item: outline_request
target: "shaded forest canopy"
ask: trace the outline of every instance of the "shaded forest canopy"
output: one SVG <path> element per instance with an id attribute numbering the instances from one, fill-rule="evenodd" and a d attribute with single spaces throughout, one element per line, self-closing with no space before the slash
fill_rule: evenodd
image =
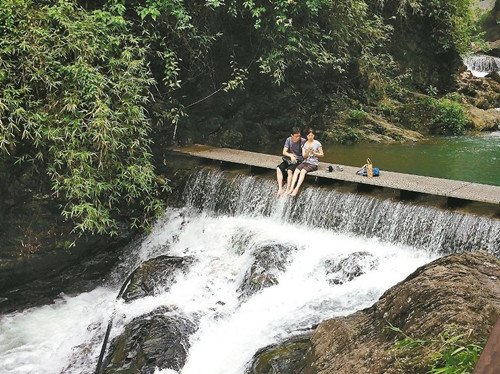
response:
<path id="1" fill-rule="evenodd" d="M 401 126 L 416 129 L 423 122 L 414 120 L 415 113 L 421 113 L 430 133 L 461 133 L 467 120 L 453 96 L 441 97 L 453 89 L 461 55 L 470 50 L 477 38 L 476 17 L 471 0 L 244 0 L 207 0 L 203 1 L 153 0 L 142 1 L 4 0 L 0 6 L 0 193 L 11 196 L 23 180 L 50 194 L 60 204 L 63 216 L 71 220 L 78 232 L 117 234 L 120 223 L 143 228 L 163 209 L 162 194 L 169 191 L 169 179 L 158 174 L 158 166 L 164 162 L 163 148 L 173 142 L 183 143 L 200 142 L 247 148 L 286 135 L 292 125 L 313 125 L 324 132 L 326 141 L 358 141 L 363 134 L 354 127 L 360 118 L 370 113 L 387 118 Z M 2 200 L 0 213 L 7 208 Z"/>

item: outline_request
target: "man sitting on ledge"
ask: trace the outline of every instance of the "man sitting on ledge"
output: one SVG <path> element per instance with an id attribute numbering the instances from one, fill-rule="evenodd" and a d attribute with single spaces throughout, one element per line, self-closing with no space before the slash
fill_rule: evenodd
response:
<path id="1" fill-rule="evenodd" d="M 292 130 L 290 137 L 286 139 L 283 150 L 283 162 L 277 166 L 276 170 L 277 174 L 278 191 L 277 194 L 281 195 L 290 189 L 293 173 L 297 166 L 299 164 L 303 161 L 302 148 L 307 139 L 301 137 L 300 129 L 295 126 Z M 285 177 L 287 184 L 286 189 L 283 189 L 283 180 Z"/>

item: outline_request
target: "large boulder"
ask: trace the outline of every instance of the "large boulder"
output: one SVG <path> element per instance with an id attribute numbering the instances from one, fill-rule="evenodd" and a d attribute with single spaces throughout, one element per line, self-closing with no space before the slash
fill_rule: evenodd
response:
<path id="1" fill-rule="evenodd" d="M 474 129 L 481 131 L 496 130 L 500 130 L 500 110 L 496 109 L 491 109 L 485 110 L 472 106 L 467 106 L 468 115 L 473 125 Z"/>
<path id="2" fill-rule="evenodd" d="M 156 368 L 180 371 L 185 363 L 189 346 L 189 336 L 197 330 L 197 324 L 185 317 L 177 315 L 167 308 L 161 307 L 147 314 L 134 319 L 125 327 L 125 331 L 111 342 L 109 353 L 104 362 L 104 372 L 109 374 L 118 373 L 134 373 L 153 374 Z"/>
<path id="3" fill-rule="evenodd" d="M 437 260 L 418 269 L 406 279 L 384 293 L 377 303 L 369 308 L 346 317 L 334 318 L 323 322 L 318 326 L 311 339 L 313 347 L 307 359 L 308 373 L 368 373 L 427 372 L 429 363 L 418 357 L 409 357 L 397 362 L 393 349 L 395 340 L 401 335 L 388 327 L 393 326 L 400 329 L 402 333 L 415 338 L 438 337 L 446 325 L 454 324 L 464 330 L 472 330 L 471 339 L 477 342 L 485 341 L 494 324 L 500 315 L 500 260 L 484 252 L 474 252 L 451 255 Z M 408 354 L 422 354 L 416 349 Z M 410 367 L 404 367 L 404 362 L 411 363 Z"/>
<path id="4" fill-rule="evenodd" d="M 241 284 L 238 289 L 240 296 L 240 300 L 245 300 L 267 287 L 278 284 L 278 277 L 279 273 L 284 272 L 291 252 L 297 248 L 288 246 L 277 243 L 271 243 L 256 249 L 253 254 L 254 259 Z"/>
<path id="5" fill-rule="evenodd" d="M 175 281 L 177 275 L 181 272 L 186 270 L 189 265 L 194 261 L 189 257 L 176 257 L 163 255 L 143 262 L 131 275 L 130 282 L 122 296 L 125 301 L 130 301 L 148 296 L 153 296 L 162 292 L 168 291 Z"/>

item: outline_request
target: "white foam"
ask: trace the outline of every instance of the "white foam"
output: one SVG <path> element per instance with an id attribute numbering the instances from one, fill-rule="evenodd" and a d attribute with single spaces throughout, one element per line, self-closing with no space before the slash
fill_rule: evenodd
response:
<path id="1" fill-rule="evenodd" d="M 128 258 L 133 263 L 162 254 L 193 257 L 193 262 L 186 274 L 180 274 L 171 290 L 128 303 L 114 301 L 117 291 L 102 288 L 74 297 L 64 297 L 55 304 L 31 309 L 24 312 L 5 316 L 0 321 L 0 372 L 5 373 L 93 373 L 109 316 L 116 310 L 116 316 L 111 338 L 116 337 L 132 319 L 162 306 L 170 306 L 174 313 L 199 321 L 199 329 L 190 339 L 191 344 L 186 365 L 180 373 L 167 369 L 155 371 L 164 374 L 242 374 L 245 367 L 257 350 L 332 316 L 348 314 L 373 304 L 386 289 L 398 282 L 419 266 L 430 261 L 433 256 L 423 251 L 377 240 L 351 236 L 330 231 L 285 223 L 275 217 L 223 216 L 216 217 L 171 208 L 167 213 L 168 218 L 159 222 L 137 251 Z M 278 284 L 263 290 L 243 301 L 238 290 L 254 259 L 254 250 L 279 245 L 292 248 L 289 260 L 284 271 L 274 271 Z M 378 266 L 353 280 L 340 285 L 330 284 L 326 279 L 325 260 L 337 260 L 359 251 L 367 252 L 378 261 Z"/>
<path id="2" fill-rule="evenodd" d="M 112 311 L 113 300 L 116 296 L 116 291 L 100 288 L 74 297 L 63 296 L 53 304 L 31 309 L 25 311 L 4 316 L 0 320 L 0 373 L 57 373 L 62 371 L 69 362 L 75 352 L 79 351 L 80 363 L 75 363 L 73 367 L 66 370 L 65 373 L 78 373 L 94 360 L 87 361 L 82 353 L 86 352 L 89 357 L 96 357 L 100 348 L 101 339 L 93 340 L 95 336 L 100 334 L 92 327 L 105 326 Z M 87 346 L 77 348 L 81 343 Z"/>

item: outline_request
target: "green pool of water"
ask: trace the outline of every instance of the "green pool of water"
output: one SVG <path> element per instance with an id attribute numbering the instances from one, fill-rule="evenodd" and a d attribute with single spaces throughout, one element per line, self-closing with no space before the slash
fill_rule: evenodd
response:
<path id="1" fill-rule="evenodd" d="M 360 166 L 364 164 L 367 157 L 371 158 L 375 166 L 383 170 L 466 181 L 485 184 L 500 185 L 500 131 L 477 136 L 445 137 L 433 138 L 417 143 L 391 144 L 384 144 L 324 145 L 325 156 L 321 161 L 331 163 L 354 166 Z"/>

